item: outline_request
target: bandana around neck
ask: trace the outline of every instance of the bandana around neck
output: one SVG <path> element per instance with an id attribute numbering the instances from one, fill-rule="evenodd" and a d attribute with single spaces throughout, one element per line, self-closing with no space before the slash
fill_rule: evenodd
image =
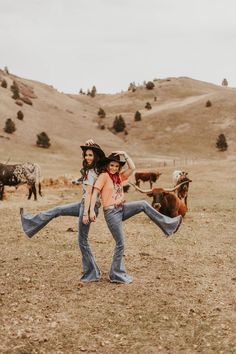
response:
<path id="1" fill-rule="evenodd" d="M 121 181 L 120 176 L 118 172 L 114 174 L 111 174 L 107 169 L 106 171 L 112 180 L 113 182 L 113 184 L 121 184 Z"/>

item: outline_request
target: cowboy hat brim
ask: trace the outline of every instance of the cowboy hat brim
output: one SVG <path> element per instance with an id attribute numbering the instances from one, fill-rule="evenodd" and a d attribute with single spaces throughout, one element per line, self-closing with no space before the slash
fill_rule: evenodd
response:
<path id="1" fill-rule="evenodd" d="M 101 159 L 104 159 L 105 158 L 105 154 L 102 149 L 101 149 L 99 145 L 95 144 L 97 145 L 83 145 L 79 147 L 83 150 L 84 153 L 87 150 L 91 150 L 95 152 Z"/>
<path id="2" fill-rule="evenodd" d="M 110 154 L 110 155 L 101 161 L 101 163 L 103 163 L 105 165 L 111 162 L 112 161 L 118 162 L 121 166 L 124 166 L 126 162 L 125 158 L 123 156 L 116 154 Z"/>

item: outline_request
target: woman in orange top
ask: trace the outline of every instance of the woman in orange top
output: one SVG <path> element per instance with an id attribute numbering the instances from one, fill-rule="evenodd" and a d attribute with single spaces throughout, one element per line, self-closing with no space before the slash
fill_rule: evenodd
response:
<path id="1" fill-rule="evenodd" d="M 158 212 L 145 200 L 124 203 L 124 198 L 122 186 L 122 182 L 128 179 L 129 176 L 133 173 L 135 166 L 132 160 L 126 152 L 118 151 L 109 155 L 105 161 L 106 165 L 105 172 L 101 173 L 94 185 L 90 208 L 90 221 L 95 221 L 96 217 L 94 209 L 98 194 L 100 193 L 106 222 L 109 229 L 116 243 L 111 267 L 109 273 L 109 279 L 111 282 L 124 283 L 131 283 L 133 279 L 131 276 L 126 273 L 123 261 L 124 249 L 124 238 L 122 221 L 124 221 L 133 216 L 141 212 L 143 212 L 168 236 L 176 232 L 182 221 L 182 217 L 180 216 L 173 218 L 168 217 Z M 127 161 L 128 169 L 123 172 L 120 171 Z"/>

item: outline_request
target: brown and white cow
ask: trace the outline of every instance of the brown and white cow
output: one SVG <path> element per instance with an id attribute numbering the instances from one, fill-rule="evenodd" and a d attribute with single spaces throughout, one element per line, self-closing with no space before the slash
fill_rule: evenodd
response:
<path id="1" fill-rule="evenodd" d="M 30 199 L 33 193 L 35 201 L 37 198 L 36 183 L 38 183 L 38 191 L 41 197 L 42 195 L 41 191 L 40 174 L 40 168 L 38 164 L 34 163 L 28 163 L 11 165 L 5 164 L 0 163 L 0 200 L 4 199 L 3 198 L 4 190 L 4 186 L 13 186 L 18 187 L 19 185 L 26 184 L 29 189 L 28 199 Z"/>
<path id="2" fill-rule="evenodd" d="M 184 200 L 184 201 L 187 207 L 187 202 L 189 187 L 189 183 L 193 181 L 188 177 L 188 172 L 180 171 L 174 171 L 173 174 L 173 178 L 174 186 L 181 184 L 180 187 L 177 188 L 176 192 L 179 198 Z"/>
<path id="3" fill-rule="evenodd" d="M 185 216 L 185 215 L 187 211 L 187 207 L 185 204 L 184 200 L 180 199 L 176 193 L 174 192 L 179 188 L 180 188 L 182 184 L 180 184 L 171 189 L 157 188 L 156 187 L 152 189 L 148 190 L 143 190 L 138 187 L 134 184 L 130 183 L 132 185 L 139 191 L 143 193 L 146 193 L 148 196 L 153 198 L 152 205 L 153 207 L 161 213 L 170 217 L 175 217 L 179 215 Z"/>
<path id="4" fill-rule="evenodd" d="M 139 188 L 140 186 L 140 181 L 144 182 L 148 182 L 148 180 L 150 184 L 150 188 L 152 188 L 152 184 L 155 183 L 158 178 L 162 174 L 158 172 L 135 172 L 135 183 Z"/>

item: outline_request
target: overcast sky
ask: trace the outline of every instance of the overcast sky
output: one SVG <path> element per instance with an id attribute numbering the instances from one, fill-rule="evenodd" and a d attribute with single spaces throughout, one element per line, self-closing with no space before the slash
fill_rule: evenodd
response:
<path id="1" fill-rule="evenodd" d="M 236 87 L 236 0 L 231 0 L 0 0 L 0 68 L 7 66 L 12 73 L 22 77 L 40 81 L 52 85 L 59 90 L 68 93 L 78 93 L 81 87 L 85 90 L 95 85 L 99 92 L 112 93 L 127 89 L 130 82 L 134 81 L 138 83 L 156 78 L 165 78 L 171 76 L 185 76 L 214 83 L 221 84 L 223 78 L 228 78 L 229 86 Z"/>

